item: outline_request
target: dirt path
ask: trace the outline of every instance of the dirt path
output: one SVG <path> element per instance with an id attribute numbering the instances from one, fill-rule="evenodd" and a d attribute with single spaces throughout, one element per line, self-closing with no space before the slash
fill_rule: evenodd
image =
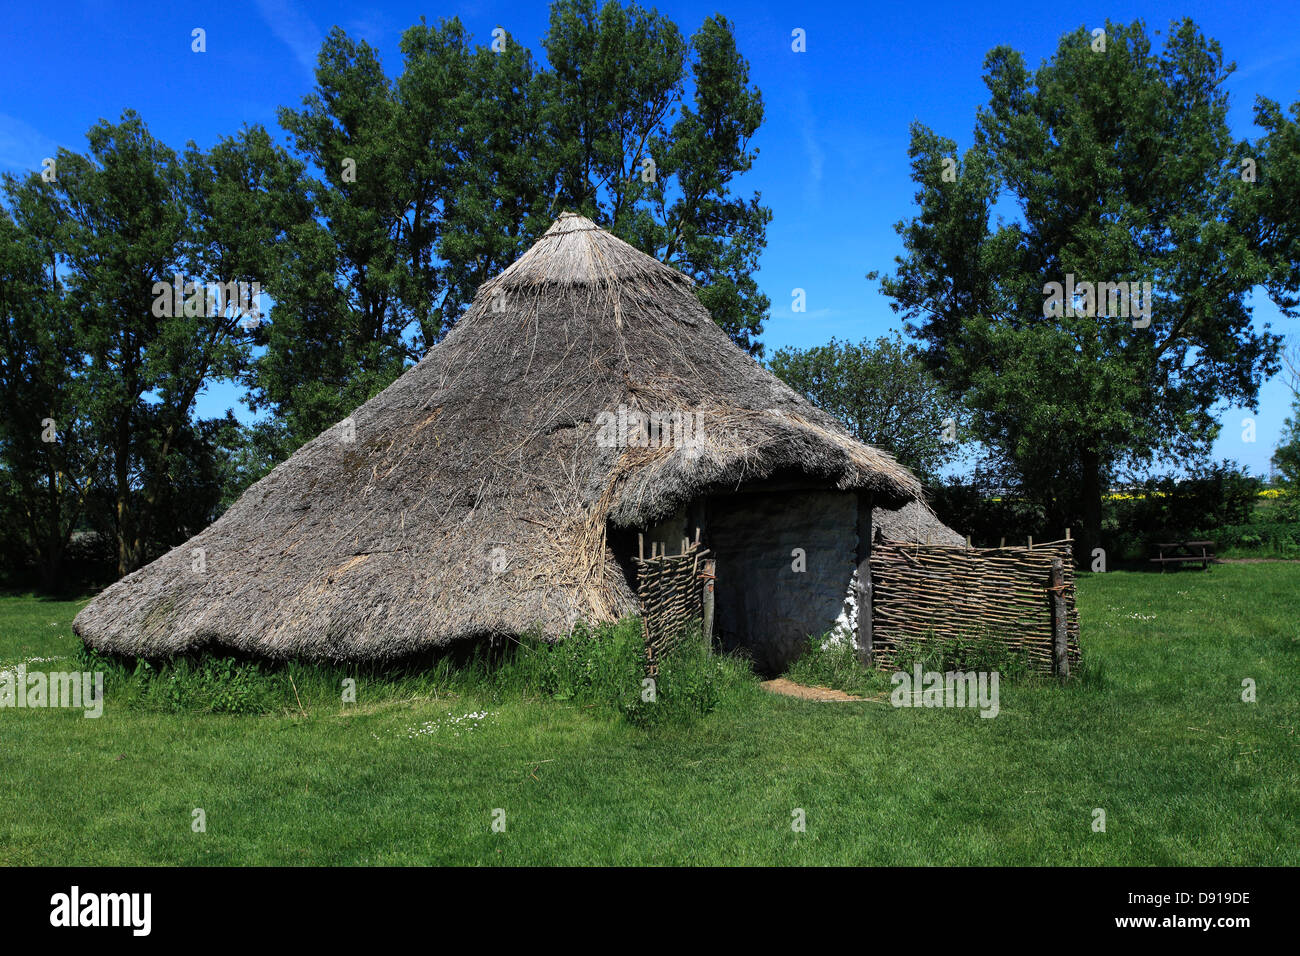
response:
<path id="1" fill-rule="evenodd" d="M 1229 564 L 1230 563 L 1252 564 L 1263 563 L 1300 563 L 1300 559 L 1272 558 L 1218 558 L 1213 563 Z"/>
<path id="2" fill-rule="evenodd" d="M 761 686 L 766 690 L 773 693 L 819 702 L 836 702 L 859 701 L 867 700 L 867 698 L 853 696 L 841 691 L 826 687 L 802 685 L 783 678 L 760 682 Z"/>

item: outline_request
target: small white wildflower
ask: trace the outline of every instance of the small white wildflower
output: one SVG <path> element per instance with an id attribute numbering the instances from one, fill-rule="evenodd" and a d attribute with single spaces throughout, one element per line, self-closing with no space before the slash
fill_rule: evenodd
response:
<path id="1" fill-rule="evenodd" d="M 457 716 L 449 711 L 445 717 L 434 720 L 428 721 L 417 727 L 408 728 L 406 732 L 408 739 L 429 735 L 441 728 L 456 728 L 453 732 L 453 736 L 460 736 L 460 728 L 464 728 L 468 732 L 480 726 L 482 721 L 493 714 L 487 711 L 473 712 Z"/>
<path id="2" fill-rule="evenodd" d="M 30 658 L 10 664 L 0 664 L 0 677 L 8 676 L 10 680 L 16 680 L 17 676 L 16 672 L 17 668 L 36 663 L 43 663 L 57 661 L 65 658 L 57 657 L 34 657 Z"/>

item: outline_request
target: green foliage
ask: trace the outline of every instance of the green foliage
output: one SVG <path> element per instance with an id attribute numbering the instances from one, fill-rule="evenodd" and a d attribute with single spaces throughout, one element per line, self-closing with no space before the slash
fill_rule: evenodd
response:
<path id="1" fill-rule="evenodd" d="M 1277 522 L 1292 523 L 1300 522 L 1300 490 L 1290 491 L 1280 496 L 1266 512 L 1266 518 Z M 1257 511 L 1256 520 L 1260 519 Z"/>
<path id="2" fill-rule="evenodd" d="M 352 679 L 365 688 L 366 698 L 435 697 L 450 690 L 499 702 L 537 697 L 625 718 L 640 728 L 679 724 L 707 715 L 754 680 L 743 660 L 707 653 L 701 640 L 685 640 L 661 663 L 653 701 L 644 701 L 645 655 L 639 618 L 627 618 L 613 625 L 590 627 L 579 624 L 568 638 L 553 642 L 530 636 L 502 647 L 485 641 L 474 648 L 388 666 L 353 667 L 261 662 L 220 656 L 184 657 L 162 661 L 124 660 L 77 649 L 80 668 L 106 673 L 106 693 L 129 706 L 168 712 L 257 714 L 301 712 L 304 700 L 314 704 L 341 702 L 343 680 Z"/>
<path id="3" fill-rule="evenodd" d="M 1262 481 L 1242 471 L 1232 461 L 1193 467 L 1184 477 L 1164 476 L 1150 477 L 1127 490 L 1126 495 L 1108 503 L 1107 525 L 1112 547 L 1119 551 L 1130 550 L 1134 544 L 1145 548 L 1155 541 L 1188 539 L 1196 531 L 1204 532 L 1212 540 L 1222 527 L 1250 522 L 1257 508 Z"/>
<path id="4" fill-rule="evenodd" d="M 1258 496 L 1263 482 L 1229 461 L 1194 465 L 1181 475 L 1150 476 L 1127 487 L 1125 491 L 1108 496 L 1104 502 L 1101 543 L 1111 560 L 1145 560 L 1153 542 L 1192 539 L 1214 540 L 1226 548 L 1223 529 L 1263 522 L 1298 520 L 1291 516 L 1289 498 L 1262 504 Z M 938 485 L 932 492 L 932 506 L 945 523 L 970 533 L 975 546 L 995 546 L 1003 539 L 1017 545 L 1032 536 L 1041 540 L 1052 534 L 1047 511 L 1034 499 L 985 485 L 948 483 Z M 1082 566 L 1088 566 L 1087 552 L 1081 546 L 1074 551 Z M 1274 540 L 1267 531 L 1260 540 Z"/>
<path id="5" fill-rule="evenodd" d="M 552 71 L 543 76 L 557 168 L 557 205 L 577 210 L 645 252 L 695 278 L 702 303 L 737 344 L 757 357 L 763 353 L 758 337 L 770 303 L 754 281 L 770 215 L 756 192 L 748 198 L 732 194 L 736 179 L 751 168 L 757 153 L 750 141 L 763 120 L 762 94 L 749 83 L 749 65 L 737 50 L 733 25 L 719 14 L 706 19 L 688 44 L 670 18 L 632 3 L 625 7 L 611 0 L 598 10 L 594 0 L 558 0 L 552 8 L 549 28 L 543 42 Z M 683 101 L 688 78 L 693 86 L 692 101 Z M 653 163 L 653 178 L 648 177 L 647 159 Z"/>
<path id="6" fill-rule="evenodd" d="M 72 535 L 84 512 L 96 461 L 88 436 L 90 399 L 83 381 L 75 376 L 79 351 L 71 307 L 57 272 L 59 229 L 56 214 L 35 176 L 22 185 L 9 173 L 2 184 L 13 211 L 0 207 L 0 401 L 6 412 L 0 419 L 0 544 L 10 576 L 27 565 L 35 566 L 44 589 L 55 589 Z"/>
<path id="7" fill-rule="evenodd" d="M 932 635 L 922 640 L 900 640 L 895 647 L 894 670 L 911 671 L 919 665 L 922 671 L 998 672 L 1000 681 L 1040 680 L 1047 675 L 1034 667 L 1026 649 L 1017 647 L 998 639 L 995 635 L 986 632 L 966 636 Z"/>
<path id="8" fill-rule="evenodd" d="M 1227 547 L 1221 529 L 1253 522 L 1258 511 L 1261 481 L 1238 468 L 1233 461 L 1194 466 L 1183 476 L 1153 476 L 1131 486 L 1123 493 L 1106 502 L 1103 529 L 1103 543 L 1114 558 L 1146 559 L 1154 542 L 1182 540 L 1215 540 L 1221 549 Z"/>
<path id="9" fill-rule="evenodd" d="M 1285 420 L 1281 437 L 1272 458 L 1273 465 L 1281 474 L 1281 478 L 1293 494 L 1300 494 L 1300 394 L 1292 404 L 1293 414 Z"/>
<path id="10" fill-rule="evenodd" d="M 773 372 L 820 407 L 836 416 L 858 440 L 891 451 L 900 461 L 924 479 L 935 480 L 942 467 L 955 459 L 958 447 L 956 425 L 964 417 L 953 402 L 945 398 L 937 380 L 921 359 L 919 351 L 897 334 L 855 344 L 832 339 L 829 344 L 802 350 L 790 346 L 777 351 L 768 365 Z M 952 418 L 952 440 L 945 439 L 945 422 Z"/>
<path id="11" fill-rule="evenodd" d="M 216 447 L 235 424 L 233 419 L 194 420 L 195 398 L 212 379 L 238 376 L 250 358 L 250 338 L 237 307 L 210 305 L 191 287 L 172 297 L 173 282 L 257 282 L 272 270 L 288 211 L 287 182 L 273 178 L 286 160 L 260 128 L 245 129 L 203 153 L 191 145 L 182 158 L 152 136 L 141 119 L 129 110 L 117 124 L 102 120 L 88 132 L 88 153 L 59 150 L 54 181 L 6 176 L 3 189 L 9 210 L 3 217 L 5 286 L 32 298 L 27 306 L 3 299 L 0 386 L 18 414 L 5 420 L 6 439 L 0 442 L 8 509 L 37 510 L 16 531 L 47 577 L 55 579 L 74 530 L 86 524 L 115 545 L 117 575 L 127 573 L 212 521 L 224 490 Z M 42 432 L 46 420 L 53 421 L 54 441 Z"/>
<path id="12" fill-rule="evenodd" d="M 1230 556 L 1239 555 L 1258 555 L 1287 558 L 1300 558 L 1300 521 L 1285 522 L 1255 523 L 1216 526 L 1196 532 L 1206 536 L 1206 540 L 1216 540 L 1217 554 Z"/>
<path id="13" fill-rule="evenodd" d="M 171 666 L 160 676 L 151 675 L 146 679 L 147 699 L 173 711 L 201 711 L 213 713 L 242 714 L 268 713 L 279 709 L 283 680 L 276 675 L 264 673 L 258 665 L 229 658 L 206 658 L 197 662 L 179 661 Z M 152 669 L 147 663 L 143 667 Z"/>
<path id="14" fill-rule="evenodd" d="M 543 70 L 514 39 L 477 46 L 457 18 L 417 24 L 402 34 L 402 70 L 390 79 L 374 48 L 337 27 L 326 37 L 318 58 L 315 88 L 298 109 L 281 108 L 280 119 L 304 165 L 285 160 L 286 208 L 297 209 L 295 190 L 305 188 L 315 217 L 294 217 L 271 293 L 276 302 L 272 321 L 257 337 L 268 348 L 248 377 L 253 409 L 272 409 L 283 424 L 274 436 L 287 454 L 382 389 L 442 338 L 469 306 L 477 287 L 509 265 L 565 210 L 579 212 L 695 278 L 700 299 L 729 334 L 754 355 L 769 303 L 754 281 L 770 211 L 731 192 L 756 155 L 749 142 L 763 119 L 761 95 L 748 82 L 748 65 L 736 48 L 733 27 L 720 16 L 707 19 L 689 43 L 669 17 L 612 0 L 598 9 L 592 0 L 560 0 L 552 8 Z"/>
<path id="15" fill-rule="evenodd" d="M 1009 544 L 1022 544 L 1031 536 L 1043 540 L 1063 534 L 1063 528 L 1052 533 L 1052 525 L 1046 508 L 1019 488 L 1005 488 L 988 481 L 981 481 L 978 473 L 974 482 L 943 481 L 931 487 L 930 506 L 945 524 L 971 536 L 973 545 L 977 547 L 994 547 L 1004 540 Z"/>
<path id="16" fill-rule="evenodd" d="M 270 322 L 258 339 L 267 349 L 248 376 L 253 409 L 271 409 L 284 426 L 280 435 L 286 454 L 340 419 L 396 379 L 408 362 L 418 359 L 444 330 L 438 302 L 447 292 L 447 275 L 434 260 L 445 208 L 451 206 L 454 190 L 482 185 L 459 160 L 459 123 L 466 123 L 465 136 L 484 134 L 497 115 L 494 101 L 484 101 L 477 115 L 466 106 L 474 91 L 468 77 L 470 59 L 465 32 L 454 22 L 431 29 L 422 24 L 408 29 L 401 42 L 408 69 L 393 83 L 385 74 L 376 49 L 334 27 L 319 51 L 315 89 L 297 110 L 282 107 L 278 116 L 298 156 L 282 164 L 297 169 L 312 211 L 286 237 L 284 261 L 270 291 L 277 303 Z M 501 226 L 490 218 L 478 224 L 486 232 Z"/>
<path id="17" fill-rule="evenodd" d="M 881 287 L 927 345 L 927 358 L 940 378 L 972 409 L 974 434 L 997 453 L 1012 480 L 1044 506 L 1052 527 L 1080 523 L 1086 548 L 1100 536 L 1102 493 L 1118 468 L 1190 459 L 1209 448 L 1217 433 L 1214 411 L 1220 402 L 1253 408 L 1261 382 L 1277 369 L 1278 336 L 1252 328 L 1246 299 L 1254 285 L 1267 284 L 1282 307 L 1296 290 L 1294 218 L 1279 195 L 1295 178 L 1250 184 L 1239 177 L 1241 156 L 1266 156 L 1275 176 L 1295 170 L 1297 123 L 1265 108 L 1265 139 L 1257 143 L 1233 142 L 1227 126 L 1226 64 L 1219 46 L 1187 20 L 1177 24 L 1157 53 L 1142 23 L 1106 25 L 1106 52 L 1094 52 L 1090 33 L 1082 28 L 1063 36 L 1053 57 L 1032 72 L 1017 51 L 996 47 L 984 61 L 989 100 L 977 115 L 974 145 L 960 156 L 955 143 L 916 123 L 910 149 L 919 214 L 898 227 L 907 251 Z M 1078 282 L 1152 282 L 1154 295 L 1149 327 L 1134 327 L 1134 317 L 1048 314 L 1045 282 L 1065 282 L 1068 274 Z M 993 206 L 1001 201 L 1019 207 L 1019 220 L 991 222 Z M 944 181 L 945 159 L 955 176 Z"/>
<path id="18" fill-rule="evenodd" d="M 516 692 L 541 694 L 556 700 L 567 700 L 619 714 L 639 728 L 679 724 L 709 714 L 742 685 L 754 681 L 746 665 L 737 658 L 709 653 L 698 636 L 684 638 L 661 660 L 651 695 L 645 684 L 645 651 L 639 618 L 627 618 L 615 625 L 592 628 L 579 625 L 569 637 L 553 643 L 533 639 L 514 648 L 496 668 L 488 672 L 488 679 L 498 688 L 510 687 Z"/>
<path id="19" fill-rule="evenodd" d="M 1237 220 L 1248 232 L 1253 250 L 1264 260 L 1267 270 L 1265 282 L 1268 293 L 1283 314 L 1291 318 L 1300 317 L 1300 221 L 1295 208 L 1295 185 L 1300 179 L 1300 99 L 1285 112 L 1279 103 L 1258 95 L 1254 104 L 1254 120 L 1264 134 L 1254 142 L 1244 143 L 1234 158 L 1239 168 L 1248 159 L 1253 160 L 1258 182 L 1237 184 L 1234 196 Z"/>
<path id="20" fill-rule="evenodd" d="M 616 710 L 618 701 L 638 688 L 644 665 L 644 652 L 638 620 L 628 619 L 616 625 L 594 628 L 579 624 L 569 636 L 558 642 L 548 642 L 539 638 L 529 638 L 512 647 L 491 677 L 498 687 L 508 687 L 525 694 L 538 694 L 558 700 L 570 700 L 583 704 L 596 703 Z"/>
<path id="21" fill-rule="evenodd" d="M 227 657 L 180 658 L 158 663 L 142 660 L 129 662 L 109 657 L 81 648 L 76 655 L 79 669 L 105 673 L 105 694 L 130 707 L 169 713 L 205 713 L 243 715 L 279 713 L 290 708 L 285 699 L 289 683 L 283 670 L 256 662 Z"/>
<path id="22" fill-rule="evenodd" d="M 806 648 L 781 676 L 800 684 L 833 688 L 858 696 L 871 697 L 888 689 L 887 675 L 880 671 L 866 669 L 858 659 L 857 650 L 849 640 L 831 639 L 826 635 L 810 639 Z"/>
<path id="23" fill-rule="evenodd" d="M 619 702 L 620 711 L 628 722 L 642 728 L 651 728 L 687 724 L 707 715 L 727 703 L 735 704 L 744 688 L 754 685 L 754 676 L 747 663 L 737 656 L 715 654 L 706 649 L 701 638 L 696 637 L 684 639 L 659 662 L 659 674 L 655 680 L 653 701 L 646 700 L 643 685 L 639 685 L 636 693 L 623 695 Z"/>

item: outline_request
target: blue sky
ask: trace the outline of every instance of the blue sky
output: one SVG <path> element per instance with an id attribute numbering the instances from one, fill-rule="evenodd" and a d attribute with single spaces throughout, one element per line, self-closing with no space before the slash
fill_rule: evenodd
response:
<path id="1" fill-rule="evenodd" d="M 1023 52 L 1031 66 L 1051 55 L 1062 32 L 1142 17 L 1150 29 L 1165 31 L 1169 21 L 1190 15 L 1239 67 L 1229 82 L 1233 134 L 1255 136 L 1250 109 L 1256 93 L 1290 104 L 1300 97 L 1300 33 L 1295 2 L 1065 4 L 1035 6 L 1017 2 L 906 3 L 876 8 L 849 3 L 766 3 L 714 0 L 709 3 L 644 3 L 670 15 L 688 35 L 715 11 L 730 17 L 766 105 L 766 121 L 755 140 L 761 154 L 746 182 L 774 212 L 757 280 L 774 304 L 763 338 L 768 349 L 821 344 L 833 336 L 857 340 L 898 329 L 898 320 L 866 271 L 889 268 L 901 247 L 892 225 L 914 212 L 906 154 L 908 124 L 917 119 L 968 147 L 976 110 L 986 97 L 980 71 L 985 52 L 1003 42 Z M 480 43 L 499 25 L 540 57 L 548 7 L 545 2 L 436 4 L 231 0 L 219 5 L 174 2 L 11 4 L 0 44 L 0 169 L 34 169 L 59 146 L 84 150 L 86 130 L 98 120 L 135 108 L 157 136 L 179 150 L 190 139 L 205 147 L 248 122 L 275 127 L 276 106 L 297 105 L 312 86 L 311 67 L 322 36 L 335 23 L 377 47 L 391 76 L 401 67 L 397 44 L 402 30 L 419 19 L 458 15 Z M 1226 409 L 1216 453 L 1264 473 L 1289 408 L 1289 391 L 1275 378 L 1262 391 L 1254 444 L 1242 441 L 1242 410 Z M 216 386 L 200 399 L 200 414 L 213 415 L 232 407 L 247 420 L 234 387 Z M 1256 296 L 1256 321 L 1297 338 L 1296 323 L 1279 315 L 1263 294 Z M 807 53 L 792 53 L 789 39 L 795 27 L 807 31 Z M 191 53 L 191 29 L 207 30 L 207 53 Z M 807 313 L 791 314 L 791 289 L 807 291 Z"/>

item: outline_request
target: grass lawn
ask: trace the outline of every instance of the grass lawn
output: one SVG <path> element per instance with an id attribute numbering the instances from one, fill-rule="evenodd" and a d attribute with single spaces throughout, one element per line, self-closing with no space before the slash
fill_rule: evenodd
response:
<path id="1" fill-rule="evenodd" d="M 692 723 L 643 730 L 604 710 L 571 701 L 523 697 L 470 686 L 360 680 L 357 704 L 343 705 L 329 680 L 300 676 L 286 702 L 267 715 L 174 713 L 133 703 L 111 682 L 102 719 L 67 710 L 0 709 L 0 863 L 9 864 L 1191 864 L 1300 864 L 1300 564 L 1253 564 L 1165 574 L 1126 572 L 1079 576 L 1083 652 L 1100 665 L 1100 678 L 1064 688 L 1043 684 L 1001 685 L 1000 716 L 985 720 L 974 710 L 895 709 L 880 701 L 823 704 L 767 695 L 754 680 L 743 683 L 711 714 Z M 28 669 L 73 669 L 70 621 L 81 604 L 11 596 L 0 600 L 0 670 L 37 657 Z M 1258 702 L 1242 702 L 1242 679 L 1256 681 Z M 1094 807 L 1106 810 L 1106 832 L 1093 832 Z M 206 833 L 192 831 L 193 809 L 205 810 Z M 806 814 L 806 832 L 791 829 L 795 809 Z M 504 833 L 491 829 L 496 808 L 504 810 Z"/>

